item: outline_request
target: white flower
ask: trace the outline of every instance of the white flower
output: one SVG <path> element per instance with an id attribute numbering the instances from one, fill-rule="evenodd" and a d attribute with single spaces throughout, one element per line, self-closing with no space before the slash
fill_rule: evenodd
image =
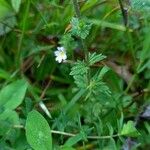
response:
<path id="1" fill-rule="evenodd" d="M 57 57 L 54 59 L 60 63 L 63 61 L 65 61 L 67 58 L 66 51 L 64 47 L 57 47 L 57 51 L 54 52 L 55 56 Z"/>

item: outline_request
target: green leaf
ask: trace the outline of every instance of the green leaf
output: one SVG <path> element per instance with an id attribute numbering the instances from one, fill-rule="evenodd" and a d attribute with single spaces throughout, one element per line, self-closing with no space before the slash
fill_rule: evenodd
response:
<path id="1" fill-rule="evenodd" d="M 10 11 L 10 7 L 8 3 L 4 0 L 0 0 L 0 21 L 4 16 L 5 18 L 5 14 L 6 16 Z"/>
<path id="2" fill-rule="evenodd" d="M 10 84 L 3 88 L 0 92 L 0 106 L 1 106 L 5 109 L 14 109 L 18 107 L 22 102 L 24 98 L 27 88 L 28 85 L 26 81 L 22 80 L 17 80 L 19 81 L 16 81 Z"/>
<path id="3" fill-rule="evenodd" d="M 81 12 L 82 12 L 87 10 L 97 4 L 98 0 L 87 0 L 83 6 L 82 5 Z"/>
<path id="4" fill-rule="evenodd" d="M 107 57 L 101 54 L 97 54 L 94 52 L 95 53 L 90 54 L 92 53 L 89 54 L 89 61 L 90 65 L 92 65 L 106 58 Z"/>
<path id="5" fill-rule="evenodd" d="M 75 81 L 76 85 L 80 88 L 86 88 L 87 84 L 86 86 L 87 80 L 87 76 L 86 75 L 89 68 L 87 67 L 85 63 L 81 61 L 77 61 L 71 69 L 70 75 L 72 75 Z"/>
<path id="6" fill-rule="evenodd" d="M 64 146 L 59 149 L 61 150 L 76 150 L 74 148 L 66 146 Z"/>
<path id="7" fill-rule="evenodd" d="M 75 104 L 81 97 L 82 96 L 85 94 L 86 90 L 87 89 L 82 89 L 73 97 L 72 98 L 69 103 L 68 103 L 64 109 L 64 114 L 66 114 L 68 110 L 72 109 L 72 108 Z"/>
<path id="8" fill-rule="evenodd" d="M 3 35 L 7 33 L 12 30 L 12 29 L 16 24 L 16 19 L 14 15 L 13 11 L 7 2 L 8 1 L 2 0 L 0 0 L 0 35 Z"/>
<path id="9" fill-rule="evenodd" d="M 104 66 L 100 71 L 98 75 L 98 78 L 102 79 L 106 73 L 110 70 L 110 68 L 106 66 Z"/>
<path id="10" fill-rule="evenodd" d="M 149 60 L 150 56 L 150 50 L 149 52 L 150 46 L 149 42 L 150 44 L 150 29 L 148 29 L 150 28 L 146 29 L 146 31 L 144 35 L 143 46 L 142 50 L 140 54 L 140 62 L 138 66 L 137 71 L 139 73 L 143 71 L 144 68 L 145 70 L 145 67 L 149 65 L 149 61 L 148 64 L 144 62 L 146 61 L 144 60 Z"/>
<path id="11" fill-rule="evenodd" d="M 121 132 L 121 136 L 122 135 L 130 137 L 136 137 L 140 135 L 139 133 L 135 127 L 134 122 L 132 121 L 128 121 L 126 125 L 125 123 Z"/>
<path id="12" fill-rule="evenodd" d="M 93 24 L 94 25 L 103 27 L 107 28 L 114 29 L 121 31 L 126 31 L 126 27 L 125 27 L 122 25 L 110 22 L 96 19 L 88 19 L 88 22 Z M 128 30 L 131 32 L 134 30 L 130 29 Z"/>
<path id="13" fill-rule="evenodd" d="M 137 10 L 150 10 L 150 0 L 132 0 L 131 3 L 132 8 L 136 9 Z"/>
<path id="14" fill-rule="evenodd" d="M 9 79 L 11 75 L 6 71 L 2 69 L 0 69 L 0 78 L 5 79 Z"/>
<path id="15" fill-rule="evenodd" d="M 66 141 L 65 146 L 70 146 L 68 147 L 72 146 L 78 142 L 83 139 L 83 137 L 82 133 L 80 133 L 75 136 L 70 138 Z"/>
<path id="16" fill-rule="evenodd" d="M 21 4 L 21 0 L 11 0 L 12 7 L 13 7 L 16 12 L 18 12 Z"/>
<path id="17" fill-rule="evenodd" d="M 77 75 L 81 74 L 82 75 L 87 73 L 88 68 L 84 62 L 78 61 L 77 61 L 71 69 L 70 75 L 74 75 L 72 76 Z"/>
<path id="18" fill-rule="evenodd" d="M 30 144 L 33 149 L 38 150 L 52 150 L 52 140 L 51 131 L 49 125 L 45 119 L 41 114 L 34 110 L 35 111 L 30 112 L 27 117 L 26 125 L 25 127 L 27 140 L 29 144 Z"/>
<path id="19" fill-rule="evenodd" d="M 89 32 L 91 28 L 91 24 L 85 22 L 87 21 L 83 20 L 79 20 L 78 18 L 72 18 L 71 23 L 72 28 L 71 29 L 71 34 L 75 36 L 82 37 L 80 38 L 85 39 L 89 33 Z"/>
<path id="20" fill-rule="evenodd" d="M 8 110 L 4 111 L 4 112 L 0 114 L 0 135 L 7 135 L 6 138 L 7 139 L 11 140 L 12 141 L 13 141 L 17 138 L 19 134 L 19 130 L 17 128 L 17 130 L 12 126 L 17 125 L 21 124 L 20 123 L 18 114 L 14 111 L 12 110 Z"/>

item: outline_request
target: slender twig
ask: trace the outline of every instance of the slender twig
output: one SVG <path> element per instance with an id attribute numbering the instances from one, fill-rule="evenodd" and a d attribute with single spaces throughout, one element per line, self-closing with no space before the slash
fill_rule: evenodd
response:
<path id="1" fill-rule="evenodd" d="M 50 85 L 52 80 L 50 78 L 46 86 L 42 92 L 41 97 L 40 95 L 40 99 L 43 99 L 47 90 L 48 89 Z"/>

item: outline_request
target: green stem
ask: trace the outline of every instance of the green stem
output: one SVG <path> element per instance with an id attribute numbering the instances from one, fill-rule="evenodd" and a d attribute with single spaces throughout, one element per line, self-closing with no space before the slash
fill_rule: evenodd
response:
<path id="1" fill-rule="evenodd" d="M 85 54 L 85 60 L 88 67 L 89 67 L 89 56 L 88 49 L 83 39 L 81 39 L 81 44 Z M 76 15 L 79 20 L 81 19 L 81 15 L 79 7 L 78 2 L 77 0 L 72 0 L 75 12 Z M 89 86 L 90 83 L 90 70 L 89 68 L 87 75 L 87 82 Z"/>
<path id="2" fill-rule="evenodd" d="M 88 139 L 94 139 L 92 140 L 96 139 L 94 140 L 99 139 L 108 139 L 116 137 L 123 136 L 120 134 L 114 134 L 116 135 L 112 135 L 100 136 L 87 136 Z M 70 133 L 61 131 L 53 130 L 51 130 L 51 133 L 56 134 L 67 136 L 72 137 L 76 136 L 77 134 Z M 13 128 L 24 129 L 25 127 L 21 125 L 14 125 Z"/>
<path id="3" fill-rule="evenodd" d="M 80 18 L 81 16 L 79 7 L 78 2 L 77 0 L 72 0 L 75 12 L 77 17 Z"/>
<path id="4" fill-rule="evenodd" d="M 136 77 L 137 77 L 137 73 L 135 73 L 132 77 L 126 89 L 125 88 L 125 93 L 127 93 L 131 87 L 133 83 L 134 82 Z"/>

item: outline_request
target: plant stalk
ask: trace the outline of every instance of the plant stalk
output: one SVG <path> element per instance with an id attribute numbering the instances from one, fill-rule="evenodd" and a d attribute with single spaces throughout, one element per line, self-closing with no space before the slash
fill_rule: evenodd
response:
<path id="1" fill-rule="evenodd" d="M 87 136 L 88 139 L 94 139 L 92 140 L 96 139 L 94 140 L 99 139 L 108 139 L 116 137 L 123 136 L 120 134 L 114 134 L 116 135 L 112 135 L 100 136 Z M 77 134 L 70 133 L 61 131 L 53 130 L 51 130 L 52 135 L 53 134 L 57 134 L 66 136 L 73 137 L 77 135 Z M 18 129 L 16 128 L 20 129 L 24 129 L 26 128 L 22 125 L 14 125 L 13 128 L 15 128 Z"/>
<path id="2" fill-rule="evenodd" d="M 88 49 L 83 39 L 79 38 L 81 39 L 81 44 L 85 54 L 85 60 L 88 67 L 89 67 L 89 56 Z M 75 12 L 77 18 L 80 20 L 81 18 L 80 7 L 79 9 L 78 1 L 76 0 L 72 0 Z M 87 75 L 87 82 L 89 86 L 90 83 L 90 70 L 89 68 Z"/>

